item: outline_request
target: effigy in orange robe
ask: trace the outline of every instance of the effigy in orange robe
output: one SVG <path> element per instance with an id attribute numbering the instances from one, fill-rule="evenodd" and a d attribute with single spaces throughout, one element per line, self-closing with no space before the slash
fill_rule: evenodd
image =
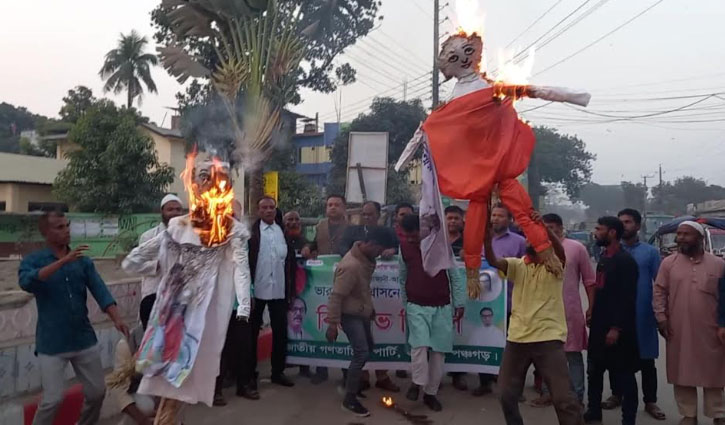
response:
<path id="1" fill-rule="evenodd" d="M 440 192 L 452 198 L 469 200 L 464 233 L 464 259 L 467 270 L 479 270 L 481 263 L 481 255 L 487 224 L 488 202 L 492 192 L 497 185 L 501 202 L 509 209 L 524 232 L 528 240 L 537 252 L 542 252 L 551 246 L 545 227 L 531 219 L 533 205 L 526 191 L 516 178 L 527 169 L 535 144 L 535 137 L 531 128 L 519 119 L 511 98 L 499 99 L 494 97 L 494 87 L 472 92 L 454 99 L 431 113 L 423 125 L 436 168 Z"/>

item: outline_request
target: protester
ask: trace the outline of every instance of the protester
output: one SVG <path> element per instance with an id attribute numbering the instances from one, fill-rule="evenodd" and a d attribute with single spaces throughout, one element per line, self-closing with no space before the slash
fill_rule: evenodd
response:
<path id="1" fill-rule="evenodd" d="M 161 223 L 143 233 L 139 239 L 139 246 L 154 238 L 166 230 L 171 219 L 183 215 L 183 206 L 180 198 L 173 194 L 167 194 L 161 201 Z M 148 296 L 155 298 L 161 276 L 158 270 L 153 270 L 142 276 L 141 285 L 141 295 L 142 299 Z"/>
<path id="2" fill-rule="evenodd" d="M 340 244 L 348 224 L 346 218 L 346 202 L 343 196 L 332 194 L 326 198 L 326 218 L 320 221 L 316 226 L 315 239 L 312 243 L 304 247 L 301 253 L 307 259 L 314 258 L 318 255 L 328 255 L 338 253 Z M 312 384 L 320 384 L 328 379 L 328 367 L 317 367 L 316 372 L 311 379 Z"/>
<path id="3" fill-rule="evenodd" d="M 257 390 L 254 371 L 251 367 L 253 357 L 256 358 L 256 351 L 253 353 L 253 327 L 249 320 L 243 320 L 236 317 L 236 313 L 233 312 L 228 325 L 225 343 L 222 351 L 220 363 L 220 373 L 217 378 L 213 405 L 218 406 L 225 406 L 227 402 L 223 395 L 225 378 L 232 378 L 236 384 L 236 395 L 250 400 L 259 400 L 260 396 Z M 232 202 L 234 219 L 242 220 L 242 205 L 237 199 Z M 232 311 L 236 311 L 238 304 L 236 300 Z M 247 243 L 242 247 L 248 249 Z M 249 297 L 253 296 L 250 290 Z"/>
<path id="4" fill-rule="evenodd" d="M 295 250 L 295 254 L 299 255 L 305 246 L 309 244 L 302 233 L 301 220 L 299 213 L 296 211 L 288 211 L 283 217 L 284 234 L 288 244 Z"/>
<path id="5" fill-rule="evenodd" d="M 674 394 L 683 425 L 693 425 L 697 423 L 698 400 L 697 387 L 702 387 L 704 395 L 704 415 L 713 419 L 715 425 L 725 424 L 725 403 L 723 399 L 723 388 L 725 384 L 725 331 L 718 327 L 718 303 L 723 301 L 718 298 L 718 279 L 722 277 L 725 270 L 725 261 L 704 251 L 705 230 L 701 224 L 691 221 L 684 221 L 678 226 L 676 237 L 678 252 L 663 259 L 654 287 L 654 311 L 660 332 L 667 342 L 666 364 L 668 381 L 674 385 Z"/>
<path id="6" fill-rule="evenodd" d="M 156 409 L 155 407 L 156 401 L 153 397 L 136 393 L 142 376 L 140 373 L 135 373 L 135 354 L 139 347 L 143 338 L 155 299 L 147 297 L 140 302 L 140 325 L 133 329 L 128 339 L 122 337 L 116 345 L 114 365 L 114 370 L 109 379 L 109 395 L 117 403 L 118 411 L 123 414 L 119 425 L 152 425 Z"/>
<path id="7" fill-rule="evenodd" d="M 408 215 L 414 214 L 414 207 L 410 203 L 404 202 L 397 205 L 394 212 L 394 218 L 393 222 L 397 237 L 401 241 L 404 237 L 401 226 L 402 219 Z"/>
<path id="8" fill-rule="evenodd" d="M 637 300 L 636 313 L 637 337 L 640 360 L 638 367 L 642 376 L 642 389 L 645 411 L 657 420 L 663 420 L 667 417 L 657 405 L 657 372 L 654 360 L 659 356 L 659 343 L 656 320 L 654 315 L 652 302 L 653 286 L 660 264 L 660 255 L 656 248 L 639 240 L 638 236 L 641 226 L 642 218 L 640 213 L 633 209 L 625 209 L 619 212 L 618 216 L 624 227 L 624 232 L 622 238 L 622 246 L 634 259 L 637 263 L 638 267 Z M 610 385 L 613 395 L 601 404 L 603 409 L 611 409 L 617 407 L 621 404 L 621 395 L 616 381 L 610 372 Z"/>
<path id="9" fill-rule="evenodd" d="M 514 284 L 511 316 L 506 347 L 504 351 L 498 382 L 501 404 L 507 425 L 523 424 L 518 405 L 524 386 L 528 369 L 532 363 L 550 386 L 553 402 L 560 424 L 573 425 L 583 423 L 581 408 L 571 392 L 567 361 L 564 350 L 567 328 L 563 296 L 563 279 L 548 270 L 532 246 L 527 244 L 525 258 L 498 258 L 493 249 L 493 234 L 490 221 L 484 248 L 488 263 L 505 274 Z M 558 237 L 548 230 L 548 235 L 555 253 L 561 262 L 565 265 L 565 251 Z M 542 222 L 539 214 L 535 212 L 530 216 L 533 222 Z"/>
<path id="10" fill-rule="evenodd" d="M 83 254 L 90 248 L 86 244 L 70 249 L 70 223 L 62 211 L 51 211 L 42 215 L 39 220 L 39 229 L 45 241 L 46 248 L 29 254 L 22 260 L 19 270 L 19 286 L 35 296 L 38 317 L 37 321 L 35 350 L 39 361 L 41 382 L 43 394 L 33 421 L 33 425 L 52 425 L 64 396 L 66 366 L 70 363 L 83 387 L 84 403 L 78 424 L 91 425 L 98 422 L 105 393 L 104 374 L 99 350 L 96 345 L 98 340 L 88 317 L 87 292 L 91 293 L 101 310 L 107 314 L 116 328 L 125 337 L 129 336 L 128 328 L 122 320 L 117 305 L 105 284 L 97 272 L 92 261 Z"/>
<path id="11" fill-rule="evenodd" d="M 432 278 L 423 269 L 420 247 L 420 229 L 419 218 L 413 214 L 403 218 L 401 226 L 406 239 L 400 241 L 401 250 L 400 277 L 402 299 L 405 310 L 408 333 L 408 343 L 411 348 L 412 384 L 407 393 L 407 398 L 412 401 L 418 401 L 421 386 L 424 392 L 423 403 L 434 411 L 442 411 L 442 405 L 436 397 L 443 373 L 445 354 L 453 351 L 453 320 L 460 320 L 463 316 L 466 297 L 466 288 L 463 274 L 456 269 L 442 271 Z"/>
<path id="12" fill-rule="evenodd" d="M 254 285 L 254 303 L 251 316 L 252 330 L 252 353 L 256 353 L 257 339 L 262 324 L 264 311 L 268 307 L 273 337 L 271 382 L 288 388 L 295 384 L 284 375 L 287 344 L 287 314 L 290 302 L 296 294 L 295 282 L 296 262 L 294 250 L 285 239 L 282 227 L 281 216 L 277 218 L 276 202 L 273 198 L 265 196 L 258 201 L 258 220 L 252 225 L 249 243 L 249 258 L 250 270 Z M 252 369 L 257 376 L 257 356 L 252 356 Z M 256 390 L 256 378 L 251 386 Z"/>
<path id="13" fill-rule="evenodd" d="M 608 216 L 599 219 L 595 231 L 595 237 L 598 245 L 604 249 L 597 267 L 596 288 L 591 316 L 588 355 L 589 382 L 588 407 L 585 417 L 587 423 L 600 422 L 602 418 L 602 405 L 603 375 L 606 370 L 612 375 L 622 399 L 622 425 L 631 425 L 635 424 L 638 402 L 637 385 L 635 375 L 639 362 L 636 322 L 636 308 L 638 269 L 637 264 L 630 254 L 621 247 L 620 240 L 625 228 L 619 218 Z"/>
<path id="14" fill-rule="evenodd" d="M 492 246 L 493 251 L 498 258 L 520 258 L 524 256 L 526 252 L 526 242 L 525 238 L 516 233 L 510 231 L 513 217 L 508 209 L 501 204 L 497 204 L 491 209 L 490 220 L 493 233 Z M 479 374 L 480 386 L 473 391 L 473 396 L 482 396 L 492 392 L 492 385 L 496 375 L 490 374 Z M 510 315 L 512 310 L 512 293 L 514 286 L 513 280 L 509 277 L 507 285 L 507 315 Z"/>
<path id="15" fill-rule="evenodd" d="M 339 253 L 340 247 L 345 231 L 348 226 L 346 219 L 346 202 L 343 196 L 332 194 L 327 197 L 326 204 L 326 218 L 320 221 L 316 226 L 315 239 L 313 243 L 303 249 L 303 255 L 307 258 L 311 258 L 317 255 L 326 255 Z"/>
<path id="16" fill-rule="evenodd" d="M 455 257 L 460 257 L 463 246 L 464 215 L 464 211 L 459 207 L 455 205 L 450 205 L 444 211 L 449 240 Z"/>
<path id="17" fill-rule="evenodd" d="M 398 244 L 390 231 L 380 227 L 369 228 L 364 240 L 355 242 L 352 248 L 338 264 L 334 274 L 333 289 L 328 302 L 328 327 L 326 333 L 327 341 L 334 342 L 337 338 L 340 324 L 353 350 L 353 356 L 346 379 L 345 396 L 342 406 L 357 416 L 369 416 L 369 411 L 359 402 L 357 395 L 360 390 L 362 370 L 373 349 L 373 342 L 371 326 L 374 314 L 370 285 L 377 258 L 386 249 L 394 247 Z"/>
<path id="18" fill-rule="evenodd" d="M 370 229 L 377 226 L 380 219 L 381 206 L 378 202 L 368 201 L 363 204 L 361 210 L 362 224 L 355 226 L 348 226 L 339 247 L 339 254 L 344 257 L 351 248 L 355 242 L 363 240 Z M 400 392 L 400 387 L 395 384 L 388 375 L 387 370 L 375 370 L 376 380 L 375 387 L 392 392 Z M 363 372 L 361 390 L 366 390 L 370 388 L 370 378 L 368 370 Z M 390 259 L 397 252 L 397 242 L 394 247 L 384 250 L 381 256 L 385 259 Z M 391 236 L 395 239 L 397 237 Z"/>
<path id="19" fill-rule="evenodd" d="M 566 260 L 564 272 L 563 295 L 567 326 L 567 338 L 564 348 L 566 355 L 571 383 L 571 387 L 579 401 L 583 406 L 585 385 L 585 367 L 582 353 L 587 347 L 587 339 L 586 322 L 580 298 L 580 285 L 587 291 L 589 309 L 587 313 L 588 318 L 593 302 L 593 296 L 595 288 L 595 277 L 586 248 L 579 242 L 565 237 L 562 217 L 556 214 L 547 214 L 543 216 L 543 220 L 548 229 L 560 240 L 565 252 Z M 535 407 L 543 407 L 551 404 L 551 398 L 547 387 L 544 383 L 542 387 L 542 396 L 530 403 Z"/>

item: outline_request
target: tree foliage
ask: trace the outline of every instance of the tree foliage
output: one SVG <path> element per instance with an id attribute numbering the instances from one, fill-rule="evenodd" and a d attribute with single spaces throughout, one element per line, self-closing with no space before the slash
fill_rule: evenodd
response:
<path id="1" fill-rule="evenodd" d="M 399 173 L 393 170 L 393 166 L 399 157 L 420 123 L 426 118 L 426 111 L 420 100 L 400 101 L 390 98 L 375 98 L 368 113 L 359 115 L 349 126 L 341 131 L 334 144 L 331 156 L 332 167 L 328 189 L 329 193 L 343 193 L 345 188 L 348 154 L 348 141 L 350 132 L 361 131 L 389 132 L 388 158 L 389 167 L 387 182 L 387 196 L 386 203 L 391 204 L 402 202 L 410 202 L 412 197 L 406 172 Z"/>
<path id="2" fill-rule="evenodd" d="M 25 107 L 16 107 L 3 101 L 0 105 L 0 152 L 13 153 L 20 153 L 20 132 L 34 129 L 38 121 L 45 118 L 30 112 Z"/>
<path id="3" fill-rule="evenodd" d="M 324 200 L 321 188 L 311 182 L 301 175 L 293 171 L 281 171 L 279 174 L 279 207 L 283 212 L 296 211 L 303 217 L 316 217 L 324 214 Z"/>
<path id="4" fill-rule="evenodd" d="M 580 189 L 591 180 L 592 170 L 592 162 L 597 156 L 587 151 L 584 142 L 575 136 L 561 134 L 557 130 L 547 127 L 535 127 L 536 145 L 534 153 L 529 166 L 528 177 L 529 194 L 534 202 L 547 193 L 544 183 L 561 185 L 567 195 L 571 198 L 575 198 L 579 195 Z"/>
<path id="5" fill-rule="evenodd" d="M 303 61 L 288 77 L 294 81 L 294 95 L 291 103 L 299 103 L 298 89 L 303 87 L 326 93 L 334 91 L 339 84 L 347 84 L 355 81 L 355 71 L 348 62 L 333 63 L 342 52 L 371 31 L 377 18 L 380 5 L 380 0 L 277 0 L 272 6 L 277 8 L 281 13 L 295 17 L 294 32 L 297 38 L 305 37 L 306 47 Z M 217 21 L 231 17 L 236 18 L 265 10 L 270 6 L 271 0 L 231 0 L 224 3 L 198 0 L 194 9 L 188 9 L 186 16 L 168 13 L 176 7 L 176 2 L 164 2 L 151 13 L 153 26 L 156 30 L 154 37 L 159 45 L 180 45 L 188 55 L 197 59 L 208 69 L 214 69 L 219 61 L 214 43 L 209 36 L 209 32 L 195 29 L 205 26 L 222 28 Z M 187 28 L 197 24 L 194 30 L 180 35 L 175 25 L 182 18 L 186 18 Z"/>
<path id="6" fill-rule="evenodd" d="M 68 154 L 70 163 L 57 177 L 54 184 L 54 191 L 59 199 L 81 212 L 122 213 L 135 213 L 152 211 L 168 185 L 172 182 L 175 171 L 167 165 L 159 163 L 151 138 L 140 132 L 137 126 L 142 121 L 133 109 L 118 109 L 109 101 L 99 101 L 79 119 L 70 132 L 69 138 L 81 148 Z"/>
<path id="7" fill-rule="evenodd" d="M 103 66 L 99 72 L 100 77 L 105 80 L 104 92 L 112 92 L 116 94 L 127 91 L 127 108 L 131 107 L 135 98 L 142 99 L 144 89 L 142 83 L 150 93 L 156 93 L 157 89 L 150 72 L 150 68 L 158 64 L 158 58 L 153 54 L 144 52 L 148 41 L 134 30 L 128 35 L 121 34 L 117 46 L 106 54 Z"/>
<path id="8" fill-rule="evenodd" d="M 652 206 L 655 209 L 668 214 L 679 215 L 686 213 L 687 209 L 687 204 L 704 202 L 710 200 L 714 200 L 725 199 L 725 187 L 714 185 L 709 185 L 705 180 L 690 176 L 686 176 L 677 179 L 673 182 L 665 182 L 660 186 L 653 187 L 652 192 L 653 197 Z"/>
<path id="9" fill-rule="evenodd" d="M 58 113 L 64 122 L 75 123 L 92 107 L 97 100 L 93 95 L 92 90 L 85 86 L 80 85 L 68 91 L 67 95 L 63 99 L 63 105 Z"/>

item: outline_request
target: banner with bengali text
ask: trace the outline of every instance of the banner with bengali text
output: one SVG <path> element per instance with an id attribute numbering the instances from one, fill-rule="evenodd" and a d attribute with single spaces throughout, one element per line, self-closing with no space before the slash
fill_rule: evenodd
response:
<path id="1" fill-rule="evenodd" d="M 337 342 L 327 343 L 325 336 L 327 325 L 327 303 L 333 284 L 333 274 L 340 256 L 322 256 L 315 260 L 308 260 L 304 265 L 306 280 L 303 290 L 291 304 L 288 314 L 288 364 L 347 368 L 352 357 L 352 350 L 344 333 L 340 330 Z M 506 284 L 497 271 L 483 264 L 480 281 L 482 295 L 476 300 L 467 300 L 463 319 L 455 322 L 451 319 L 454 330 L 454 343 L 453 352 L 446 355 L 446 371 L 498 374 L 505 343 L 506 315 Z M 410 348 L 407 344 L 405 310 L 402 302 L 398 260 L 390 261 L 378 261 L 371 283 L 371 289 L 376 315 L 372 328 L 375 348 L 365 369 L 384 369 L 397 370 L 410 369 Z M 461 262 L 459 270 L 465 282 L 465 271 Z"/>

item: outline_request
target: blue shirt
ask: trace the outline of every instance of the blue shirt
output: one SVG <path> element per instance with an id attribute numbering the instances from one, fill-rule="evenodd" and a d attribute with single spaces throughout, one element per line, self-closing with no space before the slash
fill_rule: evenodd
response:
<path id="1" fill-rule="evenodd" d="M 638 266 L 639 274 L 637 286 L 636 313 L 636 322 L 638 343 L 641 359 L 656 359 L 659 354 L 659 345 L 657 325 L 653 309 L 653 284 L 658 272 L 661 260 L 658 250 L 651 245 L 637 241 L 633 246 L 622 243 L 622 247 L 634 258 Z"/>
<path id="2" fill-rule="evenodd" d="M 21 288 L 35 296 L 38 313 L 36 332 L 36 353 L 51 355 L 79 351 L 89 348 L 97 343 L 96 335 L 88 317 L 87 300 L 88 289 L 103 311 L 116 303 L 97 271 L 91 259 L 84 257 L 64 265 L 44 282 L 38 279 L 40 269 L 58 260 L 50 249 L 44 249 L 30 254 L 22 260 L 19 270 L 19 284 Z"/>

